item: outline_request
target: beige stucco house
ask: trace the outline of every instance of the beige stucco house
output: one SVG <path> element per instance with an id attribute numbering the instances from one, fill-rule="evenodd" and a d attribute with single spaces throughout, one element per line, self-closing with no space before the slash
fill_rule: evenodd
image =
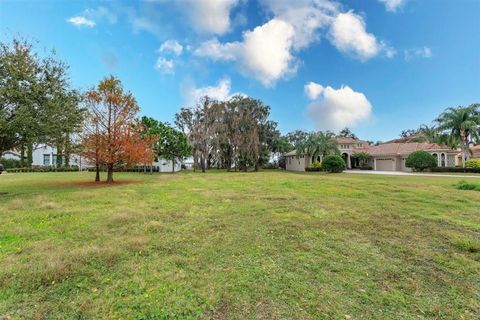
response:
<path id="1" fill-rule="evenodd" d="M 368 147 L 368 142 L 358 139 L 338 137 L 336 140 L 341 154 L 344 159 L 348 169 L 358 166 L 358 161 L 351 156 L 356 152 L 356 150 Z M 285 154 L 286 160 L 286 169 L 296 171 L 305 171 L 305 168 L 311 165 L 315 161 L 322 162 L 322 156 L 318 156 L 317 159 L 313 159 L 307 156 L 303 155 L 297 156 L 296 150 L 295 150 Z"/>
<path id="2" fill-rule="evenodd" d="M 455 158 L 459 151 L 449 149 L 446 147 L 431 143 L 417 143 L 411 142 L 399 143 L 395 142 L 382 144 L 375 146 L 370 146 L 367 142 L 360 140 L 348 138 L 337 138 L 338 147 L 347 165 L 348 170 L 358 166 L 358 161 L 351 156 L 359 152 L 366 152 L 371 155 L 368 164 L 373 170 L 382 171 L 410 171 L 411 169 L 405 166 L 406 159 L 412 152 L 420 150 L 426 151 L 432 154 L 437 160 L 439 167 L 455 167 Z M 286 154 L 286 169 L 294 171 L 305 171 L 306 167 L 310 166 L 313 160 L 321 161 L 321 158 L 316 159 L 312 159 L 308 156 L 302 154 L 298 156 L 295 150 Z"/>

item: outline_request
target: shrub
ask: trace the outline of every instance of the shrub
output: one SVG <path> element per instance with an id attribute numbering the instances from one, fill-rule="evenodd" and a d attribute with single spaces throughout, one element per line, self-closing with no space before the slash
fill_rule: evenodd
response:
<path id="1" fill-rule="evenodd" d="M 471 159 L 467 161 L 466 160 L 465 167 L 468 168 L 480 169 L 480 159 Z"/>
<path id="2" fill-rule="evenodd" d="M 328 155 L 330 156 L 326 156 L 323 160 L 322 165 L 323 170 L 332 173 L 339 173 L 346 169 L 346 165 L 344 160 L 341 156 L 335 155 Z"/>
<path id="3" fill-rule="evenodd" d="M 475 190 L 480 191 L 480 184 L 470 183 L 464 180 L 460 180 L 454 187 L 460 190 Z"/>
<path id="4" fill-rule="evenodd" d="M 314 162 L 310 165 L 310 166 L 306 168 L 306 171 L 320 171 L 322 170 L 322 166 L 320 162 L 316 161 Z"/>
<path id="5" fill-rule="evenodd" d="M 20 160 L 14 159 L 12 159 L 0 158 L 0 164 L 2 164 L 4 168 L 5 169 L 16 168 L 20 167 Z"/>
<path id="6" fill-rule="evenodd" d="M 424 170 L 429 168 L 436 167 L 437 165 L 437 161 L 435 157 L 429 153 L 425 151 L 420 150 L 412 153 L 407 157 L 406 162 L 406 167 L 411 168 L 415 171 L 424 171 Z"/>
<path id="7" fill-rule="evenodd" d="M 435 167 L 430 169 L 433 172 L 447 172 L 466 173 L 480 173 L 480 168 L 471 168 L 453 167 Z"/>
<path id="8" fill-rule="evenodd" d="M 362 170 L 373 170 L 373 167 L 368 165 L 363 165 L 365 166 L 360 166 L 359 169 Z"/>
<path id="9" fill-rule="evenodd" d="M 13 173 L 32 172 L 72 172 L 79 171 L 79 170 L 78 166 L 61 167 L 59 168 L 47 166 L 31 166 L 33 167 L 12 168 L 5 170 L 9 173 Z"/>

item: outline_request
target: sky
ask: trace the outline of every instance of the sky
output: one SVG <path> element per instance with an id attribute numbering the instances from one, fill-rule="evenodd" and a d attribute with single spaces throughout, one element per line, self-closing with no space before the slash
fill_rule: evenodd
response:
<path id="1" fill-rule="evenodd" d="M 422 124 L 430 124 L 445 108 L 480 103 L 480 0 L 187 0 L 111 1 L 48 1 L 0 0 L 0 41 L 7 42 L 16 36 L 33 42 L 41 55 L 55 49 L 57 57 L 68 64 L 72 86 L 85 91 L 110 74 L 117 76 L 138 101 L 142 114 L 172 123 L 176 112 L 182 107 L 193 107 L 203 94 L 223 101 L 238 93 L 261 100 L 271 107 L 271 119 L 278 122 L 282 134 L 296 129 L 337 131 L 347 126 L 362 139 L 377 141 L 395 138 L 405 129 L 417 128 Z"/>

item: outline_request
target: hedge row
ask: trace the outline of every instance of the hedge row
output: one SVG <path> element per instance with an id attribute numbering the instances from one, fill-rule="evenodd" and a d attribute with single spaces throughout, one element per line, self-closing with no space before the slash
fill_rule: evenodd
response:
<path id="1" fill-rule="evenodd" d="M 79 171 L 79 170 L 78 166 L 62 167 L 58 168 L 54 167 L 42 166 L 36 166 L 32 167 L 14 168 L 6 169 L 6 172 L 11 173 L 15 173 L 34 172 L 72 172 Z"/>
<path id="2" fill-rule="evenodd" d="M 446 173 L 450 172 L 457 173 L 480 173 L 480 168 L 471 168 L 453 167 L 435 167 L 430 169 L 431 172 L 437 172 Z"/>

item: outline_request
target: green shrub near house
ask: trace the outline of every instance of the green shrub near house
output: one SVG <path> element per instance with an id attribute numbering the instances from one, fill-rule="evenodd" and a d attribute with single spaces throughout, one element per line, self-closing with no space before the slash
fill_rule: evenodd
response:
<path id="1" fill-rule="evenodd" d="M 3 165 L 5 169 L 16 168 L 20 167 L 21 165 L 21 164 L 20 160 L 14 159 L 12 159 L 0 158 L 0 164 L 2 164 Z"/>
<path id="2" fill-rule="evenodd" d="M 324 158 L 322 162 L 322 169 L 325 171 L 332 173 L 339 173 L 346 169 L 346 164 L 344 160 L 341 156 L 337 155 L 329 155 Z"/>
<path id="3" fill-rule="evenodd" d="M 310 166 L 306 168 L 306 171 L 321 171 L 322 169 L 322 164 L 318 161 L 314 161 L 316 162 L 313 162 Z"/>
<path id="4" fill-rule="evenodd" d="M 423 171 L 430 168 L 438 166 L 437 165 L 437 160 L 434 156 L 427 152 L 422 150 L 420 150 L 412 153 L 408 156 L 405 163 L 406 167 L 410 168 L 415 171 Z"/>
<path id="5" fill-rule="evenodd" d="M 467 161 L 466 160 L 465 167 L 468 168 L 480 169 L 480 159 L 471 159 Z"/>

